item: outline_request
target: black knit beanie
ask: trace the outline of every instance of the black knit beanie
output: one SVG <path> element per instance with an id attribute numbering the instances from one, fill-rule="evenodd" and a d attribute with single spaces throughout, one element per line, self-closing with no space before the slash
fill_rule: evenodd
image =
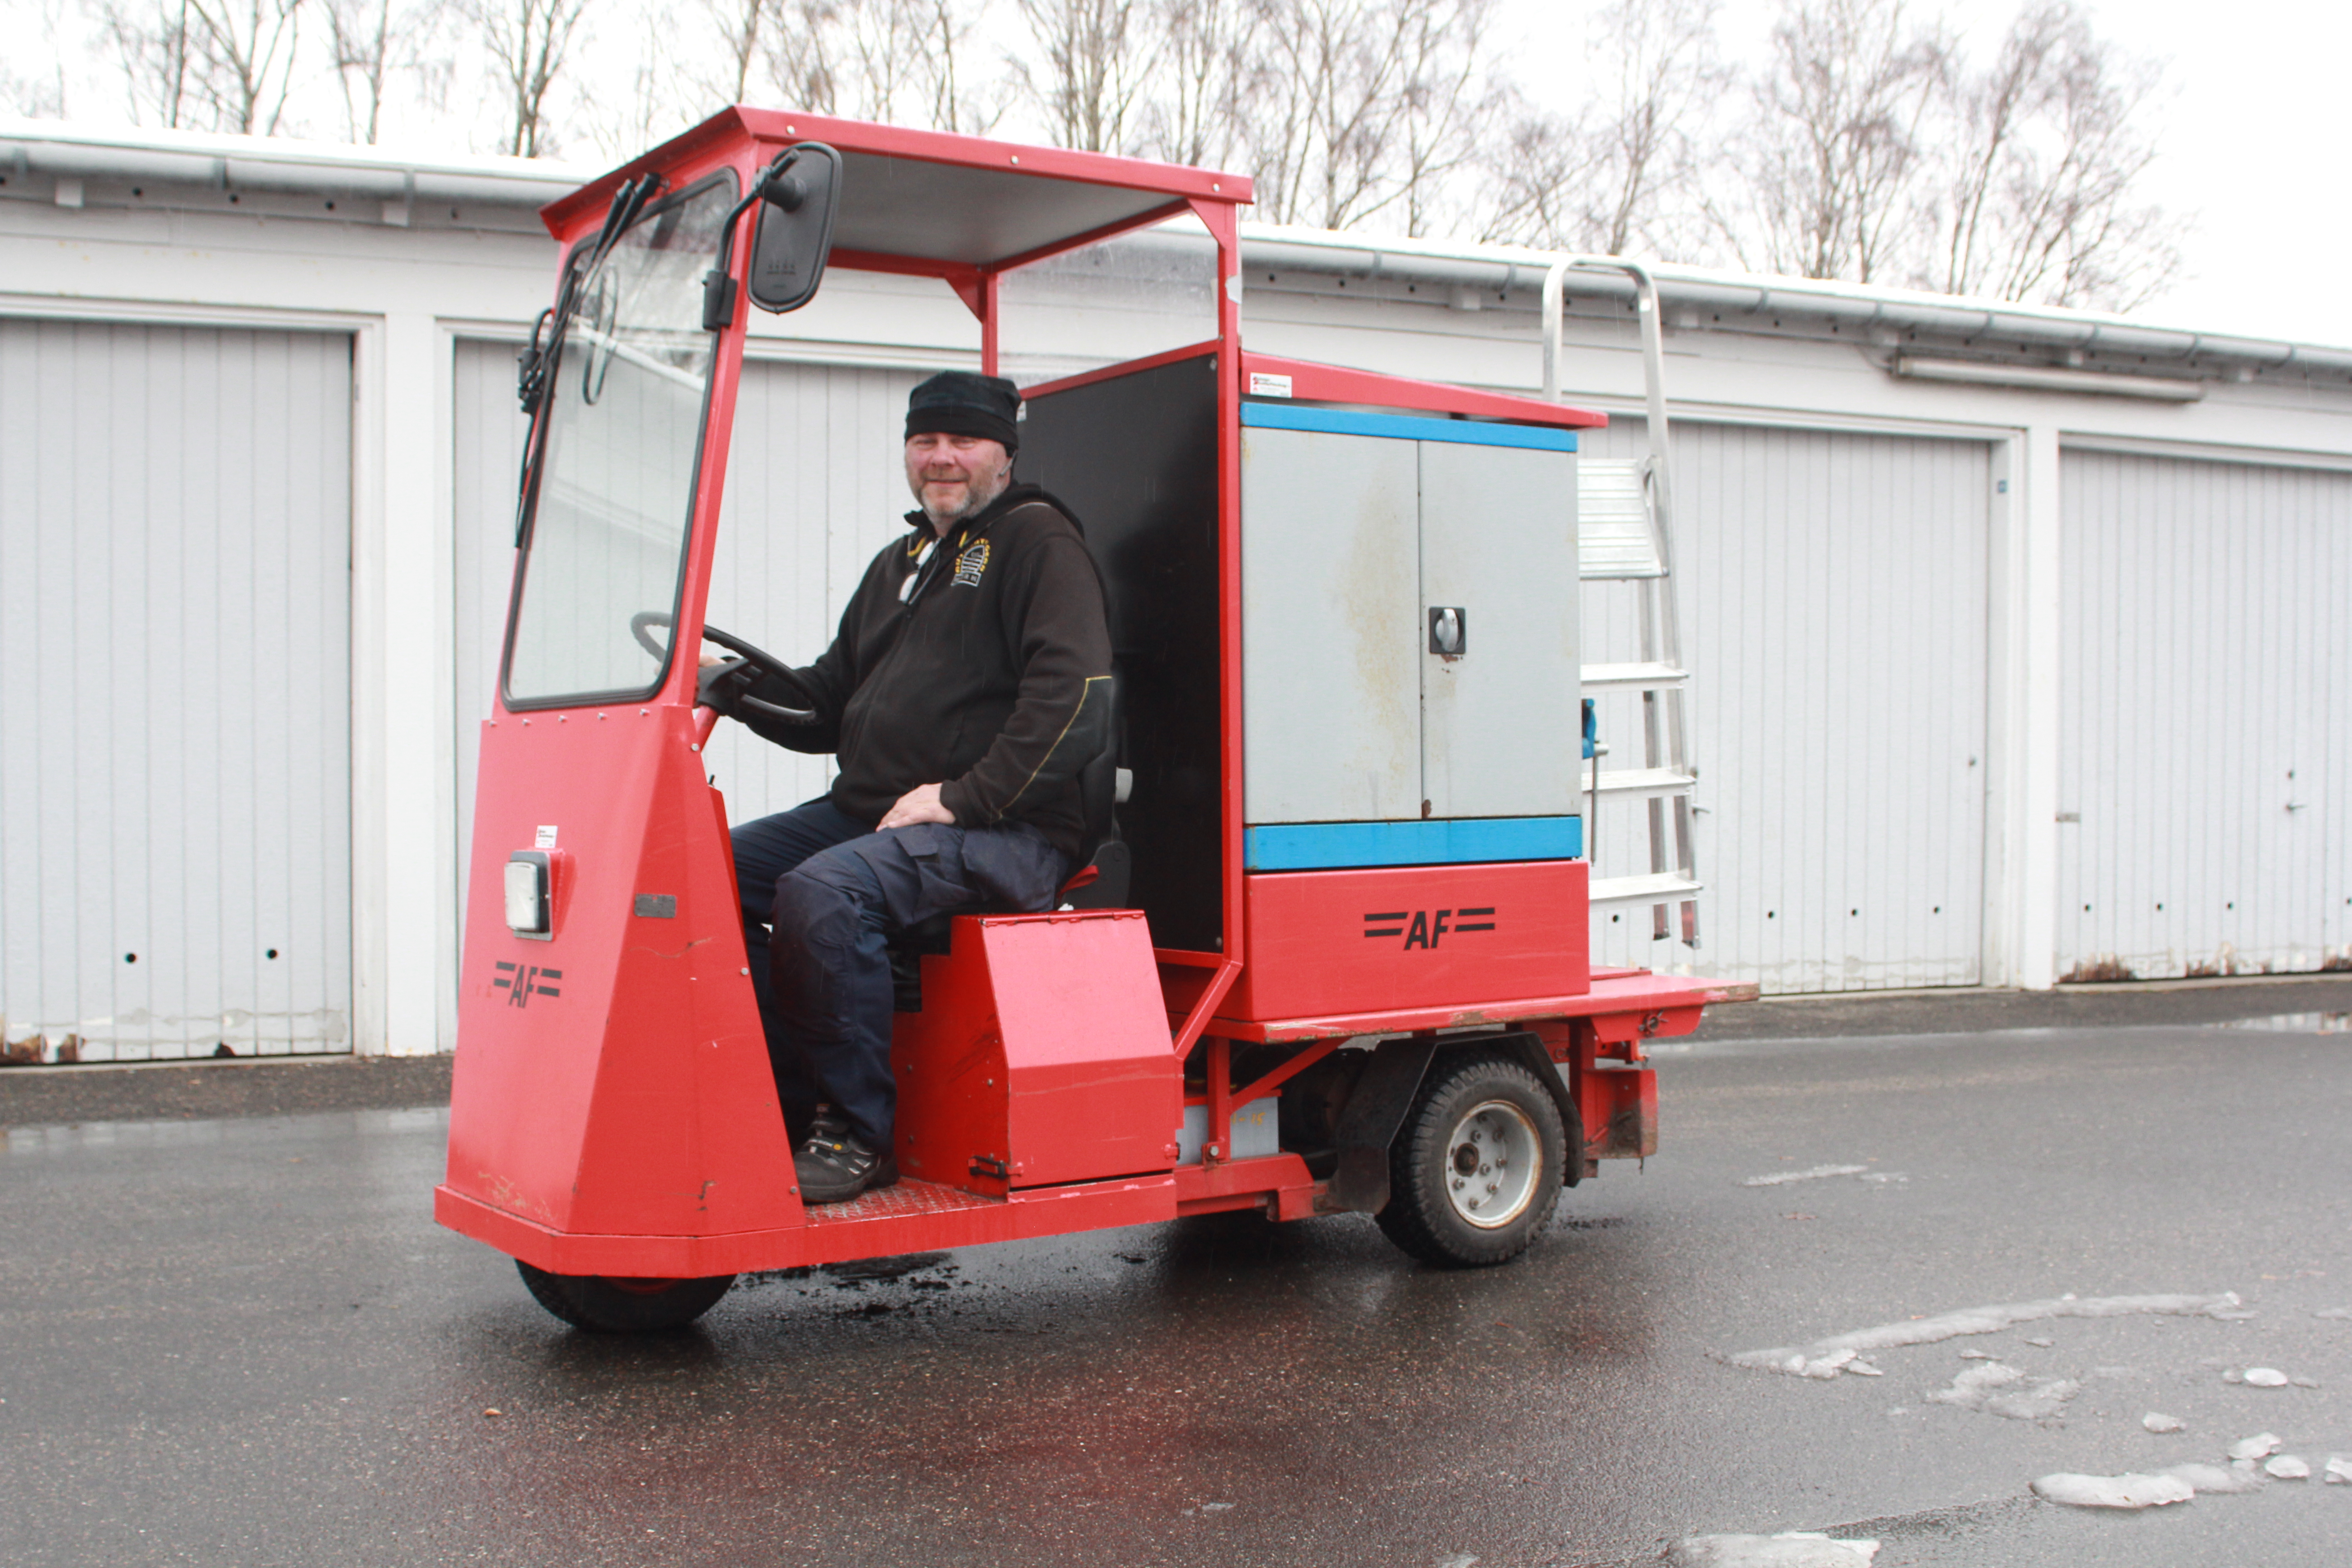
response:
<path id="1" fill-rule="evenodd" d="M 1021 403 L 1020 392 L 1010 379 L 960 371 L 942 372 L 919 384 L 910 395 L 905 433 L 908 437 L 926 433 L 967 435 L 999 441 L 1010 454 L 1018 448 L 1016 417 Z"/>

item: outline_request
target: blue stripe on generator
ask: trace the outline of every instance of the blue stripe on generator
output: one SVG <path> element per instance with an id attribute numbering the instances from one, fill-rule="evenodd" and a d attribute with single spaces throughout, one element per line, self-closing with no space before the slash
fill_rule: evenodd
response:
<path id="1" fill-rule="evenodd" d="M 1578 450 L 1575 432 L 1557 427 L 1359 411 L 1265 402 L 1244 402 L 1241 408 L 1241 423 L 1245 426 L 1366 436 L 1566 452 Z"/>
<path id="2" fill-rule="evenodd" d="M 1280 825 L 1244 827 L 1244 862 L 1248 871 L 1274 871 L 1574 858 L 1582 853 L 1580 816 L 1570 816 Z"/>

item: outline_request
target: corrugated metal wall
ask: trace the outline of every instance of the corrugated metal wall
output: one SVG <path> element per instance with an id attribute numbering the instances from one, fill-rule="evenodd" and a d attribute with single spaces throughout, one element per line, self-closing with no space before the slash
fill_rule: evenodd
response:
<path id="1" fill-rule="evenodd" d="M 876 551 L 904 529 L 900 518 L 910 506 L 900 458 L 906 397 L 919 377 L 915 373 L 746 362 L 740 384 L 709 620 L 781 657 L 805 663 L 827 646 L 843 606 Z M 456 372 L 457 690 L 460 879 L 469 852 L 479 725 L 491 709 L 513 563 L 514 491 L 525 425 L 513 398 L 514 350 L 509 344 L 460 342 Z M 721 723 L 706 754 L 735 822 L 788 807 L 823 792 L 832 775 L 831 759 L 786 752 L 732 723 Z"/>
<path id="2" fill-rule="evenodd" d="M 131 1059 L 351 1048 L 350 716 L 351 340 L 341 335 L 0 320 L 0 1008 L 12 1044 L 38 1033 L 48 1058 Z"/>
<path id="3" fill-rule="evenodd" d="M 1978 984 L 1982 976 L 1991 463 L 1989 445 L 1974 442 L 1682 422 L 1674 425 L 1677 565 L 1697 792 L 1702 950 L 1652 940 L 1647 908 L 1596 916 L 1595 961 L 1653 966 L 1678 963 L 1784 993 Z M 1630 589 L 1596 582 L 1584 591 L 1585 661 L 1631 661 L 1638 646 Z M 1649 869 L 1642 806 L 1603 802 L 1597 828 L 1597 875 Z M 1613 695 L 1601 708 L 1601 734 L 1617 766 L 1640 766 L 1638 698 Z M 1628 417 L 1585 437 L 1587 454 L 1631 458 L 1646 453 L 1643 421 Z"/>
<path id="4" fill-rule="evenodd" d="M 2075 979 L 2271 973 L 2352 965 L 2352 474 L 2070 450 L 2063 456 L 2063 623 L 2059 973 Z"/>

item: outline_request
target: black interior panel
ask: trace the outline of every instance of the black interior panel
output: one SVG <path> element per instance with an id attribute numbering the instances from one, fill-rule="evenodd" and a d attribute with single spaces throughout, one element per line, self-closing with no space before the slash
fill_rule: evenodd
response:
<path id="1" fill-rule="evenodd" d="M 1054 493 L 1076 513 L 1105 578 L 1126 729 L 1121 761 L 1134 774 L 1131 799 L 1118 813 L 1133 857 L 1133 906 L 1147 911 L 1156 946 L 1202 952 L 1222 952 L 1223 894 L 1218 789 L 1221 773 L 1216 515 L 1216 358 L 1203 355 L 1029 399 L 1016 475 Z"/>

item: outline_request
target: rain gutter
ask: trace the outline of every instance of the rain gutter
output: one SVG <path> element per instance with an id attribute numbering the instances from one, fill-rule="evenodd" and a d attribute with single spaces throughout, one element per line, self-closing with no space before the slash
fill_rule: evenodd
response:
<path id="1" fill-rule="evenodd" d="M 0 174 L 47 176 L 58 182 L 58 205 L 79 205 L 87 182 L 97 181 L 290 195 L 352 195 L 380 199 L 389 204 L 461 203 L 534 210 L 595 177 L 601 168 L 521 158 L 416 159 L 367 148 L 266 138 L 155 132 L 116 133 L 68 124 L 0 118 Z M 404 222 L 404 211 L 386 220 Z"/>
<path id="2" fill-rule="evenodd" d="M 1823 321 L 1892 351 L 1912 333 L 2000 352 L 2053 353 L 2071 369 L 2074 356 L 2123 356 L 2224 372 L 2290 371 L 2352 376 L 2352 350 L 2150 326 L 2112 315 L 1827 281 L 1727 273 L 1654 264 L 1643 268 L 1654 281 L 1666 324 L 1688 330 L 1706 318 L 1723 317 L 1722 327 L 1738 330 L 1737 319 Z M 1487 291 L 1536 289 L 1555 265 L 1622 267 L 1619 258 L 1568 257 L 1514 247 L 1449 247 L 1417 241 L 1368 242 L 1317 231 L 1244 223 L 1241 228 L 1246 267 Z M 1579 293 L 1634 300 L 1641 286 L 1624 272 L 1593 271 L 1580 279 Z M 2084 371 L 2102 384 L 2122 379 L 2119 375 Z"/>

